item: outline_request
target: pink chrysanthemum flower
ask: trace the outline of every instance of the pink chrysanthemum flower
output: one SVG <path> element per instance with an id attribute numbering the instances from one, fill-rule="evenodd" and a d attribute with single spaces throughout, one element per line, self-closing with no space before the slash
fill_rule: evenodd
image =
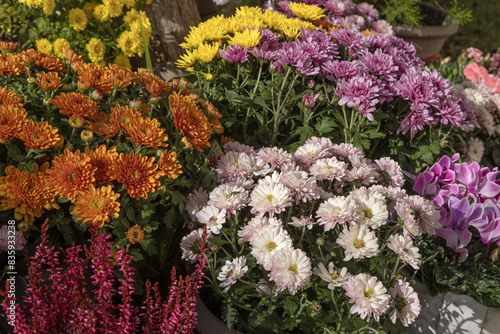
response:
<path id="1" fill-rule="evenodd" d="M 389 212 L 390 213 L 394 212 L 396 203 L 398 199 L 401 199 L 407 196 L 407 194 L 405 190 L 401 188 L 397 187 L 387 187 L 380 185 L 375 185 L 369 188 L 373 190 L 374 191 L 376 191 L 383 195 L 386 198 L 387 208 Z"/>
<path id="2" fill-rule="evenodd" d="M 261 149 L 257 152 L 257 156 L 266 162 L 271 164 L 271 169 L 273 170 L 277 168 L 280 168 L 285 165 L 289 164 L 293 161 L 293 155 L 280 148 L 274 147 L 272 148 L 266 147 Z"/>
<path id="3" fill-rule="evenodd" d="M 395 209 L 399 216 L 403 221 L 404 224 L 403 229 L 405 235 L 409 234 L 413 237 L 427 233 L 431 235 L 436 235 L 436 229 L 441 228 L 440 217 L 440 213 L 435 208 L 431 201 L 420 196 L 414 195 L 402 199 L 397 203 Z"/>
<path id="4" fill-rule="evenodd" d="M 358 217 L 357 213 L 358 211 L 358 207 L 355 201 L 349 196 L 348 197 L 342 196 L 335 196 L 320 204 L 320 205 L 316 212 L 316 216 L 320 225 L 324 225 L 324 230 L 327 231 L 332 229 L 338 224 L 345 226 L 347 222 L 356 223 Z"/>
<path id="5" fill-rule="evenodd" d="M 242 277 L 248 270 L 248 268 L 246 265 L 246 258 L 243 256 L 236 258 L 231 261 L 227 260 L 225 264 L 221 269 L 217 278 L 219 280 L 223 282 L 219 284 L 222 289 L 223 288 L 223 292 L 226 293 L 232 285 L 236 283 L 238 279 Z"/>
<path id="6" fill-rule="evenodd" d="M 292 221 L 288 223 L 288 224 L 298 228 L 305 227 L 307 227 L 310 231 L 315 224 L 311 217 L 303 216 L 299 217 L 301 218 L 296 217 L 292 217 L 291 219 Z"/>
<path id="7" fill-rule="evenodd" d="M 388 239 L 387 247 L 393 251 L 399 256 L 403 263 L 408 264 L 415 269 L 419 269 L 421 262 L 421 256 L 418 248 L 414 246 L 412 239 L 399 234 L 395 235 L 390 235 Z"/>
<path id="8" fill-rule="evenodd" d="M 359 224 L 368 226 L 373 229 L 375 229 L 387 223 L 389 213 L 387 209 L 386 200 L 382 194 L 369 188 L 362 187 L 350 193 L 358 206 L 358 217 L 357 221 Z"/>
<path id="9" fill-rule="evenodd" d="M 316 179 L 312 177 L 309 177 L 308 173 L 303 171 L 290 171 L 283 173 L 280 179 L 282 184 L 286 187 L 291 191 L 291 196 L 295 197 L 295 205 L 302 201 L 303 203 L 310 202 L 316 199 L 320 199 L 320 194 L 319 187 L 316 182 Z"/>
<path id="10" fill-rule="evenodd" d="M 320 154 L 320 158 L 327 158 L 332 156 L 331 149 L 333 148 L 333 144 L 331 140 L 329 138 L 323 137 L 311 137 L 311 138 L 307 140 L 304 144 L 304 145 L 309 144 L 320 144 L 322 153 Z"/>
<path id="11" fill-rule="evenodd" d="M 208 204 L 213 205 L 220 209 L 226 209 L 228 214 L 235 214 L 239 210 L 246 206 L 249 200 L 248 191 L 243 188 L 244 187 L 224 184 L 217 186 L 210 194 Z"/>
<path id="12" fill-rule="evenodd" d="M 231 151 L 234 152 L 242 152 L 251 155 L 255 154 L 255 149 L 251 146 L 245 145 L 238 142 L 229 142 L 225 144 L 224 144 L 223 148 L 226 153 Z"/>
<path id="13" fill-rule="evenodd" d="M 313 270 L 314 274 L 321 278 L 323 280 L 329 283 L 328 288 L 333 290 L 337 287 L 341 287 L 352 275 L 347 272 L 347 268 L 345 267 L 340 270 L 335 267 L 333 262 L 330 262 L 328 266 L 328 271 L 324 264 L 320 262 L 318 265 L 318 267 Z"/>
<path id="14" fill-rule="evenodd" d="M 375 168 L 378 172 L 380 176 L 378 180 L 383 186 L 402 187 L 404 184 L 404 179 L 400 165 L 392 159 L 387 157 L 385 157 L 374 161 Z"/>
<path id="15" fill-rule="evenodd" d="M 196 213 L 202 209 L 207 204 L 208 200 L 208 194 L 203 188 L 199 188 L 192 193 L 187 196 L 187 199 L 185 209 L 193 220 L 197 221 Z"/>
<path id="16" fill-rule="evenodd" d="M 348 171 L 346 179 L 350 182 L 354 182 L 359 185 L 363 185 L 367 186 L 373 184 L 378 176 L 377 172 L 369 160 L 364 159 L 358 159 L 355 155 L 350 160 L 352 164 L 352 169 Z"/>
<path id="17" fill-rule="evenodd" d="M 271 217 L 263 216 L 261 217 L 255 217 L 250 220 L 247 225 L 241 228 L 238 232 L 238 236 L 240 237 L 239 242 L 248 242 L 253 236 L 255 234 L 263 227 L 267 225 L 282 226 L 282 220 Z"/>
<path id="18" fill-rule="evenodd" d="M 310 173 L 318 180 L 327 180 L 331 181 L 335 180 L 339 181 L 343 181 L 346 175 L 347 169 L 347 165 L 345 162 L 338 160 L 334 157 L 330 158 L 317 160 L 310 168 Z"/>
<path id="19" fill-rule="evenodd" d="M 305 287 L 309 283 L 312 274 L 311 269 L 311 262 L 304 251 L 297 249 L 290 250 L 286 249 L 283 249 L 276 253 L 273 259 L 269 275 L 270 279 L 275 282 L 278 291 L 284 291 L 286 288 L 290 294 L 293 295 L 299 290 Z"/>
<path id="20" fill-rule="evenodd" d="M 279 213 L 283 211 L 292 204 L 291 191 L 281 183 L 271 183 L 261 182 L 251 191 L 249 207 L 252 207 L 251 213 L 259 215 L 263 215 L 268 212 L 272 217 L 275 213 Z"/>
<path id="21" fill-rule="evenodd" d="M 384 314 L 389 308 L 390 297 L 387 293 L 387 291 L 383 284 L 374 277 L 367 274 L 361 273 L 350 278 L 343 286 L 347 296 L 350 298 L 349 302 L 354 304 L 349 311 L 353 314 L 359 314 L 361 318 L 369 322 L 372 316 L 378 323 L 380 315 Z"/>
<path id="22" fill-rule="evenodd" d="M 338 158 L 337 159 L 341 160 L 345 160 L 346 158 L 350 161 L 360 161 L 364 159 L 364 155 L 361 149 L 356 147 L 351 144 L 347 143 L 342 143 L 340 144 L 336 144 L 332 146 L 333 155 Z"/>
<path id="23" fill-rule="evenodd" d="M 369 258 L 377 255 L 379 251 L 378 241 L 374 232 L 364 225 L 359 225 L 352 225 L 343 229 L 336 241 L 339 245 L 343 247 L 345 251 L 345 256 L 344 261 L 348 261 L 352 259 Z"/>
<path id="24" fill-rule="evenodd" d="M 304 144 L 296 149 L 298 150 L 293 153 L 295 160 L 299 166 L 306 169 L 314 163 L 321 155 L 324 152 L 322 146 L 318 143 L 310 143 L 308 144 Z"/>
<path id="25" fill-rule="evenodd" d="M 218 161 L 215 170 L 218 176 L 219 183 L 237 182 L 246 180 L 250 178 L 251 174 L 252 166 L 248 164 L 250 160 L 249 156 L 245 153 L 239 152 L 233 152 L 231 151 L 224 154 Z"/>
<path id="26" fill-rule="evenodd" d="M 226 209 L 220 209 L 212 205 L 209 205 L 204 207 L 204 208 L 197 212 L 196 216 L 199 222 L 207 226 L 207 230 L 215 234 L 219 234 L 222 227 L 226 220 Z"/>
<path id="27" fill-rule="evenodd" d="M 421 310 L 421 306 L 419 300 L 418 295 L 410 285 L 408 282 L 403 282 L 402 280 L 398 280 L 393 288 L 390 288 L 390 292 L 392 297 L 391 304 L 393 310 L 390 314 L 390 318 L 393 323 L 396 324 L 396 319 L 400 319 L 404 326 L 408 327 L 412 323 L 413 323 L 418 316 Z"/>
<path id="28" fill-rule="evenodd" d="M 293 248 L 292 241 L 287 232 L 281 226 L 267 225 L 257 231 L 250 239 L 251 253 L 256 259 L 257 263 L 261 264 L 266 270 L 270 270 L 274 254 L 281 249 L 285 249 L 289 251 Z"/>
<path id="29" fill-rule="evenodd" d="M 200 242 L 202 239 L 203 229 L 197 229 L 199 230 L 194 230 L 188 235 L 183 237 L 180 244 L 182 252 L 182 259 L 194 263 L 198 261 L 200 254 Z M 211 238 L 211 233 L 207 232 L 207 239 Z"/>

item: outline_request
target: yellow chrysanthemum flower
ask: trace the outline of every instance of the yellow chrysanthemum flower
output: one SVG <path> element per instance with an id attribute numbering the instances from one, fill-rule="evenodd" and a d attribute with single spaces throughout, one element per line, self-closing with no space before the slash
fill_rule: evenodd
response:
<path id="1" fill-rule="evenodd" d="M 109 17 L 113 18 L 116 17 L 120 16 L 122 14 L 123 4 L 123 3 L 118 0 L 103 0 L 103 4 L 105 5 L 108 10 L 109 14 Z"/>
<path id="2" fill-rule="evenodd" d="M 241 32 L 235 33 L 235 35 L 228 40 L 228 44 L 232 45 L 237 44 L 248 49 L 249 49 L 257 45 L 262 37 L 258 29 L 254 29 L 250 30 L 248 29 Z"/>
<path id="3" fill-rule="evenodd" d="M 105 46 L 101 40 L 97 38 L 93 38 L 86 44 L 86 49 L 88 52 L 89 59 L 94 63 L 102 63 L 102 62 L 104 58 L 105 50 Z"/>
<path id="4" fill-rule="evenodd" d="M 242 7 L 237 8 L 235 13 L 234 16 L 237 17 L 248 17 L 261 18 L 263 14 L 261 9 L 262 8 L 258 7 L 240 6 Z"/>
<path id="5" fill-rule="evenodd" d="M 301 33 L 301 29 L 303 28 L 311 30 L 315 29 L 315 26 L 309 22 L 303 21 L 297 18 L 293 18 L 295 19 L 288 19 L 283 21 L 283 23 L 282 30 L 284 35 L 288 38 L 294 39 L 298 37 Z"/>
<path id="6" fill-rule="evenodd" d="M 198 48 L 193 51 L 193 55 L 195 59 L 204 63 L 208 63 L 212 61 L 218 54 L 218 51 L 220 47 L 219 43 L 210 44 L 206 43 L 202 43 Z"/>
<path id="7" fill-rule="evenodd" d="M 292 3 L 288 5 L 290 6 L 289 7 L 296 16 L 306 20 L 316 20 L 327 15 L 324 14 L 324 9 L 314 5 L 310 5 L 303 3 Z"/>
<path id="8" fill-rule="evenodd" d="M 146 4 L 148 5 L 152 3 L 152 0 L 146 0 Z"/>
<path id="9" fill-rule="evenodd" d="M 188 50 L 186 50 L 186 54 L 181 55 L 179 59 L 176 61 L 176 65 L 181 68 L 187 68 L 185 69 L 192 67 L 195 63 L 196 60 L 193 53 Z"/>
<path id="10" fill-rule="evenodd" d="M 213 80 L 214 77 L 213 74 L 209 73 L 201 72 L 201 73 L 207 81 L 209 81 Z"/>
<path id="11" fill-rule="evenodd" d="M 81 31 L 84 30 L 88 22 L 88 20 L 84 10 L 79 8 L 74 8 L 69 11 L 69 26 L 77 31 Z"/>
<path id="12" fill-rule="evenodd" d="M 200 28 L 191 26 L 189 33 L 184 38 L 185 42 L 180 44 L 181 47 L 185 49 L 196 49 L 201 44 L 205 41 L 204 36 L 204 34 Z"/>
<path id="13" fill-rule="evenodd" d="M 126 6 L 128 7 L 126 8 L 131 8 L 135 7 L 136 3 L 136 0 L 121 0 L 122 3 Z"/>
<path id="14" fill-rule="evenodd" d="M 54 54 L 60 58 L 64 58 L 64 56 L 63 47 L 67 49 L 71 49 L 70 43 L 65 39 L 63 38 L 57 38 L 53 43 Z"/>
<path id="15" fill-rule="evenodd" d="M 43 5 L 42 7 L 45 14 L 46 15 L 52 15 L 53 11 L 54 13 L 55 5 L 55 0 L 43 0 Z"/>
<path id="16" fill-rule="evenodd" d="M 130 31 L 124 31 L 118 38 L 117 40 L 118 46 L 126 57 L 131 57 L 133 56 L 140 51 L 142 45 L 141 41 L 142 40 L 137 38 L 137 36 Z"/>
<path id="17" fill-rule="evenodd" d="M 98 5 L 94 7 L 93 16 L 98 20 L 102 21 L 106 21 L 109 17 L 109 12 L 108 8 L 104 5 Z"/>
<path id="18" fill-rule="evenodd" d="M 93 16 L 94 10 L 97 5 L 96 3 L 87 2 L 82 6 L 83 10 L 88 18 L 94 17 Z"/>
<path id="19" fill-rule="evenodd" d="M 36 41 L 36 45 L 37 51 L 44 53 L 51 53 L 53 48 L 52 44 L 48 39 L 44 38 L 43 38 Z"/>
<path id="20" fill-rule="evenodd" d="M 130 27 L 130 31 L 138 37 L 141 41 L 142 43 L 142 33 L 143 31 L 146 39 L 147 44 L 148 43 L 150 38 L 151 38 L 152 32 L 152 28 L 149 20 L 146 15 L 145 15 L 140 18 L 143 20 L 140 22 L 139 20 L 132 22 Z M 141 23 L 142 21 L 142 31 L 141 30 Z"/>
<path id="21" fill-rule="evenodd" d="M 268 27 L 265 23 L 260 17 L 244 16 L 233 16 L 229 22 L 229 29 L 228 29 L 230 33 L 235 33 L 244 31 L 247 28 L 252 28 L 256 27 L 259 29 L 265 29 Z"/>
<path id="22" fill-rule="evenodd" d="M 268 28 L 276 30 L 282 30 L 283 24 L 283 22 L 287 20 L 288 19 L 286 15 L 281 14 L 276 11 L 273 11 L 268 9 L 264 12 L 263 17 L 263 21 L 267 26 Z"/>
<path id="23" fill-rule="evenodd" d="M 131 70 L 132 68 L 130 61 L 128 57 L 124 55 L 119 55 L 114 59 L 114 63 L 118 65 L 127 69 Z"/>
<path id="24" fill-rule="evenodd" d="M 137 20 L 139 20 L 139 11 L 134 8 L 133 8 L 127 12 L 123 18 L 123 21 L 128 25 L 126 26 L 130 27 L 131 23 Z"/>

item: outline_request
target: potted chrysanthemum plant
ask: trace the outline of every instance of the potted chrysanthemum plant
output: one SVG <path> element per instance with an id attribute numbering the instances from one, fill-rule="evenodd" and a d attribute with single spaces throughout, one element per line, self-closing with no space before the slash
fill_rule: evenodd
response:
<path id="1" fill-rule="evenodd" d="M 333 144 L 329 139 L 313 137 L 295 150 L 288 151 L 275 147 L 255 148 L 235 142 L 225 143 L 224 152 L 216 166 L 218 181 L 214 189 L 198 189 L 188 196 L 186 208 L 192 219 L 192 232 L 184 237 L 181 244 L 184 259 L 192 263 L 198 258 L 197 247 L 203 226 L 208 232 L 208 253 L 207 292 L 202 298 L 205 303 L 215 303 L 220 311 L 219 316 L 228 326 L 244 333 L 253 333 L 378 332 L 384 331 L 396 333 L 416 320 L 420 310 L 419 300 L 410 278 L 406 278 L 404 268 L 419 268 L 424 260 L 413 240 L 425 234 L 434 235 L 439 226 L 439 214 L 430 201 L 418 195 L 408 196 L 403 188 L 404 180 L 400 165 L 389 157 L 369 161 L 359 149 L 350 144 Z M 200 328 L 201 333 L 210 333 L 210 329 Z"/>

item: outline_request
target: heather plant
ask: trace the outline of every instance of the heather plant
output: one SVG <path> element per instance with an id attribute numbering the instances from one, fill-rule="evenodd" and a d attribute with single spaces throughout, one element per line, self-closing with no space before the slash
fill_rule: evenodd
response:
<path id="1" fill-rule="evenodd" d="M 28 262 L 29 281 L 25 297 L 19 292 L 15 301 L 15 321 L 13 321 L 13 333 L 37 333 L 41 334 L 56 333 L 147 333 L 193 333 L 196 323 L 196 296 L 202 283 L 203 271 L 206 267 L 205 248 L 205 236 L 201 238 L 199 251 L 200 255 L 195 271 L 187 277 L 177 277 L 175 267 L 172 271 L 170 286 L 166 297 L 162 299 L 157 282 L 151 287 L 150 281 L 146 281 L 146 297 L 142 302 L 133 296 L 135 279 L 134 268 L 130 266 L 132 257 L 125 248 L 112 249 L 111 235 L 101 231 L 96 227 L 91 228 L 91 238 L 89 247 L 74 245 L 66 250 L 66 255 L 62 261 L 61 252 L 55 250 L 49 239 L 49 225 L 46 221 L 41 227 L 41 242 Z M 7 314 L 11 301 L 6 292 L 0 289 L 3 300 L 2 306 Z M 6 291 L 10 291 L 7 283 Z"/>
<path id="2" fill-rule="evenodd" d="M 214 189 L 199 188 L 189 195 L 186 208 L 193 221 L 193 231 L 184 237 L 181 244 L 184 260 L 194 263 L 198 258 L 196 245 L 202 234 L 201 228 L 207 228 L 209 247 L 207 254 L 208 271 L 206 279 L 211 290 L 204 302 L 218 302 L 222 310 L 222 318 L 229 326 L 245 333 L 347 333 L 384 332 L 397 333 L 416 320 L 421 308 L 417 294 L 410 285 L 411 279 L 403 277 L 404 267 L 418 269 L 425 260 L 414 243 L 424 235 L 434 235 L 439 227 L 439 213 L 430 201 L 418 195 L 408 195 L 403 188 L 404 178 L 399 164 L 390 158 L 381 158 L 371 162 L 359 149 L 348 143 L 334 144 L 327 138 L 313 137 L 293 151 L 272 147 L 257 148 L 235 142 L 225 143 L 223 154 L 217 162 L 215 170 L 219 178 Z"/>
<path id="3" fill-rule="evenodd" d="M 7 0 L 2 3 L 0 8 L 5 14 L 0 16 L 0 40 L 6 40 L 19 43 L 23 49 L 36 48 L 39 52 L 53 53 L 63 60 L 63 47 L 72 49 L 78 54 L 82 55 L 86 61 L 105 66 L 109 62 L 116 63 L 131 70 L 130 57 L 142 57 L 152 33 L 151 25 L 147 16 L 143 9 L 144 5 L 152 1 L 136 0 L 119 1 L 115 0 L 89 1 L 72 0 L 63 2 L 51 0 L 36 1 L 30 0 Z"/>
<path id="4" fill-rule="evenodd" d="M 444 156 L 436 163 L 413 179 L 413 190 L 418 194 L 432 201 L 440 213 L 440 227 L 436 230 L 437 238 L 423 238 L 422 247 L 425 253 L 440 246 L 445 251 L 422 268 L 421 279 L 431 293 L 450 290 L 458 294 L 468 294 L 484 304 L 493 307 L 500 307 L 500 270 L 498 258 L 500 247 L 500 213 L 499 209 L 500 187 L 498 167 L 493 168 L 483 167 L 476 162 L 468 163 L 458 163 L 459 154 L 452 157 Z"/>
<path id="5" fill-rule="evenodd" d="M 220 120 L 237 141 L 261 147 L 268 145 L 295 149 L 313 135 L 326 136 L 336 142 L 350 143 L 362 149 L 370 159 L 390 156 L 399 162 L 405 170 L 412 172 L 420 170 L 445 153 L 453 154 L 455 141 L 453 129 L 468 131 L 477 126 L 473 108 L 454 93 L 452 83 L 441 76 L 437 71 L 428 69 L 416 55 L 414 46 L 394 36 L 367 31 L 359 32 L 334 26 L 326 21 L 318 20 L 322 11 L 319 7 L 303 5 L 307 9 L 297 9 L 290 4 L 290 9 L 305 20 L 290 18 L 277 12 L 258 8 L 240 7 L 232 17 L 215 17 L 193 28 L 182 45 L 187 51 L 179 60 L 178 65 L 192 72 L 187 77 L 194 81 L 202 97 L 212 100 L 225 116 Z"/>
<path id="6" fill-rule="evenodd" d="M 85 62 L 71 50 L 65 50 L 65 60 L 30 49 L 14 53 L 16 44 L 1 42 L 0 46 L 4 53 L 0 57 L 0 138 L 0 210 L 4 224 L 11 219 L 15 219 L 18 230 L 23 232 L 29 247 L 38 239 L 40 222 L 50 217 L 50 233 L 53 240 L 65 248 L 88 239 L 85 232 L 92 226 L 109 229 L 116 244 L 127 248 L 141 274 L 150 277 L 162 277 L 162 272 L 175 257 L 177 250 L 176 245 L 183 235 L 178 232 L 185 228 L 184 205 L 186 196 L 194 186 L 209 186 L 214 179 L 210 171 L 208 157 L 220 150 L 218 142 L 223 129 L 218 120 L 222 116 L 211 103 L 201 99 L 189 90 L 191 84 L 184 79 L 168 83 L 143 68 L 136 73 L 112 63 L 105 67 Z"/>

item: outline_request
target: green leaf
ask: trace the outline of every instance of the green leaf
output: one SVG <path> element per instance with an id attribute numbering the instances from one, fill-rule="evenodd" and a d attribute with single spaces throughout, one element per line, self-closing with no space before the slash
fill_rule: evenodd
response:
<path id="1" fill-rule="evenodd" d="M 228 304 L 227 307 L 225 314 L 225 322 L 229 329 L 233 329 L 236 322 L 236 319 L 238 315 L 237 309 Z"/>

